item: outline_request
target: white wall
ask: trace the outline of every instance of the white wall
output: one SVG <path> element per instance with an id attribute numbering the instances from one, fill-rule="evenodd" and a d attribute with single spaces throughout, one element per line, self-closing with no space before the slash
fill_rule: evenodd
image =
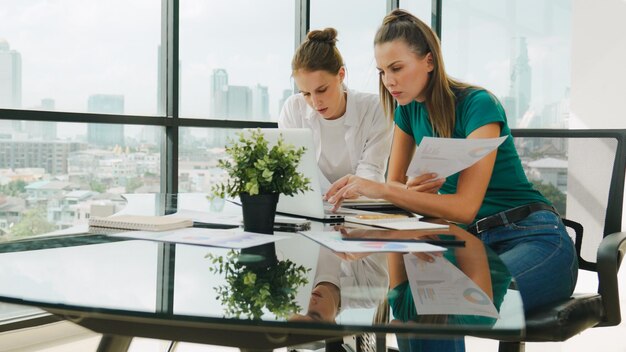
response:
<path id="1" fill-rule="evenodd" d="M 599 1 L 581 0 L 572 0 L 572 68 L 571 113 L 569 124 L 570 129 L 591 128 L 607 129 L 614 128 L 626 128 L 626 57 L 626 0 L 603 0 Z M 570 142 L 568 182 L 567 216 L 584 224 L 587 241 L 592 233 L 599 237 L 594 239 L 599 242 L 603 227 L 602 212 L 606 205 L 609 170 L 600 166 L 612 164 L 613 155 L 610 151 L 610 146 L 598 141 L 581 140 Z M 583 249 L 583 258 L 595 260 L 595 246 L 589 242 L 591 246 Z"/>
<path id="2" fill-rule="evenodd" d="M 626 128 L 626 0 L 572 0 L 572 76 L 570 128 L 574 129 L 585 128 Z"/>

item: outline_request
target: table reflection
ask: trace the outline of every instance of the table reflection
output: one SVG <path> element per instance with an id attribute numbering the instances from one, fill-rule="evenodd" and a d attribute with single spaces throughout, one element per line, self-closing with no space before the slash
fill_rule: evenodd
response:
<path id="1" fill-rule="evenodd" d="M 288 259 L 280 260 L 276 259 L 274 243 L 254 247 L 239 251 L 231 250 L 224 257 L 210 253 L 206 255 L 211 264 L 210 271 L 223 277 L 225 284 L 215 287 L 216 297 L 225 309 L 226 317 L 261 319 L 265 309 L 279 318 L 287 318 L 291 313 L 300 309 L 295 299 L 298 288 L 308 283 L 307 274 L 309 269 Z"/>
<path id="2" fill-rule="evenodd" d="M 294 314 L 289 321 L 312 321 L 336 323 L 336 318 L 340 312 L 353 308 L 376 308 L 384 300 L 389 283 L 385 253 L 378 253 L 366 254 L 361 257 L 351 256 L 346 253 L 336 253 L 324 247 L 320 247 L 318 257 L 313 286 L 306 311 L 302 314 Z"/>
<path id="3" fill-rule="evenodd" d="M 0 301 L 38 306 L 57 314 L 86 317 L 80 324 L 110 334 L 124 334 L 116 329 L 120 321 L 130 316 L 159 319 L 147 325 L 146 332 L 158 324 L 168 328 L 158 333 L 172 334 L 169 338 L 218 344 L 281 347 L 297 340 L 298 331 L 318 331 L 317 340 L 324 334 L 337 336 L 361 331 L 407 333 L 447 336 L 454 335 L 499 336 L 503 334 L 521 334 L 524 328 L 522 305 L 518 293 L 510 288 L 512 279 L 499 258 L 472 235 L 453 225 L 443 230 L 398 231 L 344 225 L 331 227 L 314 221 L 311 228 L 316 231 L 340 231 L 344 236 L 375 241 L 437 241 L 446 248 L 443 252 L 415 253 L 336 253 L 297 233 L 282 233 L 289 237 L 264 248 L 240 251 L 204 246 L 155 242 L 81 233 L 61 236 L 34 238 L 0 244 Z M 144 197 L 133 195 L 126 212 L 144 215 L 170 214 L 182 209 L 210 209 L 209 200 L 203 195 L 151 195 Z M 496 315 L 455 311 L 462 299 L 482 302 L 481 291 L 495 309 Z M 261 332 L 253 341 L 241 341 L 230 335 L 231 341 L 223 341 L 223 334 L 207 334 L 208 331 L 232 330 L 229 324 L 237 324 L 240 332 Z M 265 340 L 265 332 L 278 328 L 290 336 L 281 342 Z M 435 263 L 450 265 L 461 274 L 455 276 L 443 271 L 439 274 L 429 265 Z M 442 305 L 445 310 L 435 311 L 436 296 L 445 294 L 457 303 Z M 226 202 L 222 211 L 232 216 L 240 209 Z M 106 311 L 106 325 L 90 323 L 89 319 L 104 319 L 96 315 Z M 249 261 L 251 252 L 262 256 L 257 267 Z M 441 286 L 460 278 L 467 280 L 461 285 Z M 471 292 L 454 292 L 456 286 L 477 289 Z M 186 335 L 190 328 L 205 332 L 190 337 Z M 384 312 L 387 301 L 391 311 L 391 317 Z M 201 322 L 211 323 L 206 327 L 197 326 Z"/>

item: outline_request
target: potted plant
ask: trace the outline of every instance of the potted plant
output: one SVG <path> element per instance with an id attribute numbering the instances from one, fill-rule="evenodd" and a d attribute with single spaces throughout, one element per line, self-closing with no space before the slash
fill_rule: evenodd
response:
<path id="1" fill-rule="evenodd" d="M 243 212 L 244 230 L 249 231 L 269 234 L 273 233 L 274 218 L 279 195 L 283 194 L 289 196 L 309 190 L 310 180 L 297 171 L 297 167 L 305 151 L 304 147 L 298 148 L 284 143 L 284 139 L 280 137 L 275 146 L 269 146 L 261 130 L 257 129 L 252 131 L 240 132 L 237 140 L 230 140 L 225 149 L 228 158 L 220 159 L 218 165 L 228 173 L 228 179 L 223 183 L 215 185 L 212 189 L 213 197 L 239 197 L 242 204 Z"/>
<path id="2" fill-rule="evenodd" d="M 308 284 L 306 273 L 310 270 L 289 260 L 281 260 L 272 265 L 261 267 L 250 267 L 241 263 L 236 251 L 231 250 L 224 256 L 216 256 L 210 253 L 205 256 L 211 260 L 211 265 L 210 271 L 224 276 L 226 283 L 215 288 L 217 295 L 216 299 L 220 300 L 225 308 L 226 315 L 238 318 L 245 317 L 252 319 L 260 319 L 263 314 L 263 308 L 267 309 L 279 318 L 286 318 L 301 309 L 295 300 L 298 287 Z"/>

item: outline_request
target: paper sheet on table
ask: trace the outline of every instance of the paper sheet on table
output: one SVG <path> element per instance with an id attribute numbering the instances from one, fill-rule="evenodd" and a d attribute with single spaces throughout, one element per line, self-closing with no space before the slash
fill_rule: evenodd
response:
<path id="1" fill-rule="evenodd" d="M 477 315 L 498 318 L 499 314 L 489 296 L 476 285 L 471 279 L 444 257 L 440 256 L 432 256 L 436 261 L 429 263 L 411 254 L 405 254 L 404 260 L 411 291 L 418 314 L 440 314 Z"/>
<path id="2" fill-rule="evenodd" d="M 382 252 L 438 252 L 445 251 L 446 248 L 426 243 L 414 242 L 373 241 L 347 241 L 343 240 L 340 231 L 301 231 L 299 233 L 324 246 L 336 252 L 357 253 Z"/>
<path id="3" fill-rule="evenodd" d="M 397 230 L 416 230 L 439 229 L 448 229 L 450 225 L 446 224 L 430 223 L 431 222 L 420 221 L 421 216 L 417 217 L 395 218 L 385 218 L 383 217 L 390 214 L 379 214 L 380 218 L 371 218 L 377 216 L 376 213 L 371 213 L 375 215 L 366 214 L 368 215 L 345 216 L 345 221 L 348 222 L 374 226 Z"/>
<path id="4" fill-rule="evenodd" d="M 240 249 L 270 243 L 287 238 L 290 236 L 278 235 L 268 235 L 250 232 L 217 229 L 195 228 L 188 228 L 169 231 L 156 232 L 142 231 L 132 231 L 110 234 L 109 236 L 165 242 L 201 245 L 216 247 Z"/>
<path id="5" fill-rule="evenodd" d="M 479 139 L 453 138 L 442 138 L 424 137 L 416 151 L 407 170 L 407 177 L 415 177 L 427 173 L 436 173 L 439 178 L 445 178 L 458 172 L 472 165 L 498 147 L 509 136 L 504 136 L 499 138 Z"/>

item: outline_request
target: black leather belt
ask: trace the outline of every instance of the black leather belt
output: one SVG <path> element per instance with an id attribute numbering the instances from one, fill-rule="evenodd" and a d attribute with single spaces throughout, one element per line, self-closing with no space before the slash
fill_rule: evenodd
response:
<path id="1" fill-rule="evenodd" d="M 531 213 L 542 210 L 547 210 L 559 215 L 555 208 L 545 203 L 538 202 L 517 207 L 483 218 L 468 226 L 466 230 L 476 235 L 487 230 L 519 221 L 529 216 Z"/>

